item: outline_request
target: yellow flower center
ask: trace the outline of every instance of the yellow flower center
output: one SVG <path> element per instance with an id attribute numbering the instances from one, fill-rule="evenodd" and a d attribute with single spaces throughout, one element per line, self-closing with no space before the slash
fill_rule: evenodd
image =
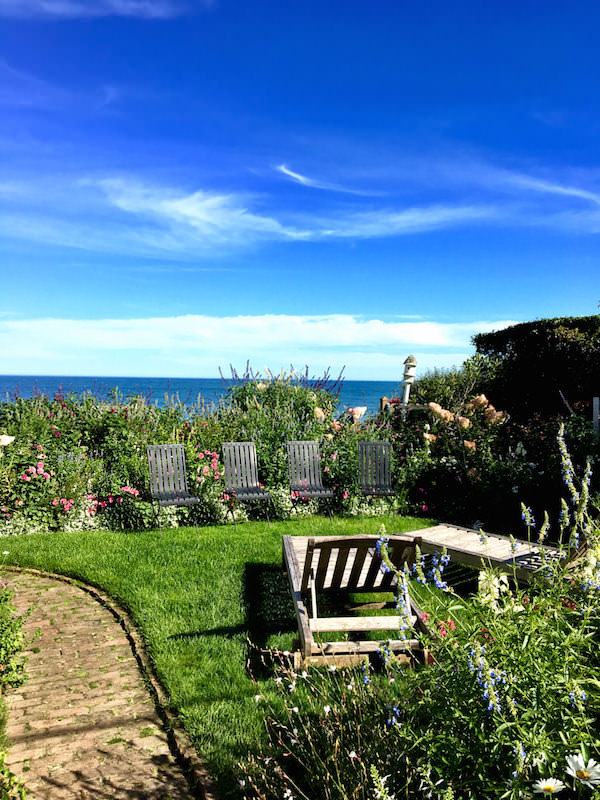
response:
<path id="1" fill-rule="evenodd" d="M 554 792 L 554 786 L 550 784 L 545 784 L 547 785 L 542 786 L 542 791 L 547 794 L 555 793 Z"/>
<path id="2" fill-rule="evenodd" d="M 576 777 L 581 780 L 588 780 L 590 777 L 590 773 L 588 772 L 584 769 L 580 769 L 576 771 Z"/>

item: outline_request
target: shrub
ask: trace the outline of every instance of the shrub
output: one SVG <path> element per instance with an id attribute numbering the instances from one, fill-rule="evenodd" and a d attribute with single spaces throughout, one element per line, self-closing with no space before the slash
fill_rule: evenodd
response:
<path id="1" fill-rule="evenodd" d="M 6 689 L 21 686 L 25 679 L 25 671 L 21 654 L 24 644 L 22 628 L 26 615 L 17 614 L 13 605 L 14 590 L 10 586 L 9 582 L 2 580 L 0 584 L 0 693 L 4 693 Z M 0 696 L 0 800 L 23 800 L 27 794 L 22 784 L 18 781 L 5 764 L 5 754 L 2 748 L 4 744 L 3 734 L 6 714 L 2 698 Z"/>
<path id="2" fill-rule="evenodd" d="M 554 414 L 566 411 L 560 392 L 571 402 L 588 400 L 598 392 L 597 377 L 600 370 L 600 315 L 586 317 L 543 319 L 508 327 L 500 331 L 477 335 L 472 338 L 479 355 L 496 363 L 496 373 L 488 389 L 496 401 L 510 411 L 511 415 L 521 420 L 530 418 L 535 413 Z"/>

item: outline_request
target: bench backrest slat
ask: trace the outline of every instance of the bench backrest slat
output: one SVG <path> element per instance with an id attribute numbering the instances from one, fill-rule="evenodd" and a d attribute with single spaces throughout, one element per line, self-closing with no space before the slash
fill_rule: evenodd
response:
<path id="1" fill-rule="evenodd" d="M 329 589 L 342 588 L 349 591 L 387 591 L 392 590 L 395 577 L 393 572 L 385 572 L 382 576 L 382 560 L 376 549 L 376 541 L 371 537 L 347 537 L 322 540 L 312 537 L 308 539 L 301 584 L 301 594 L 306 593 L 312 574 L 314 591 Z M 413 561 L 415 552 L 413 538 L 405 540 L 399 538 L 395 542 L 393 537 L 390 541 L 391 549 L 391 560 L 397 567 L 401 567 L 405 560 Z"/>

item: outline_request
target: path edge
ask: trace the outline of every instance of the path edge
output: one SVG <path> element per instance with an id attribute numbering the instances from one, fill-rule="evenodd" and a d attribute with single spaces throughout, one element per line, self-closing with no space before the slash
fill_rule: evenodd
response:
<path id="1" fill-rule="evenodd" d="M 72 577 L 40 570 L 3 564 L 3 571 L 26 574 L 57 580 L 71 585 L 83 591 L 110 612 L 124 631 L 141 674 L 152 698 L 157 712 L 163 724 L 170 749 L 178 764 L 182 769 L 193 793 L 198 800 L 220 800 L 215 783 L 198 754 L 190 738 L 177 715 L 170 710 L 167 693 L 156 675 L 144 641 L 129 613 L 124 609 L 109 595 L 103 592 L 100 588 Z"/>

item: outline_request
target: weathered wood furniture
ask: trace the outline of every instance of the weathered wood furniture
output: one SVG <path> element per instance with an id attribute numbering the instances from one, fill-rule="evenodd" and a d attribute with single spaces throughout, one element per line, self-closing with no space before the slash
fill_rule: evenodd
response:
<path id="1" fill-rule="evenodd" d="M 335 641 L 320 641 L 320 635 L 335 631 L 352 634 L 370 631 L 396 631 L 405 620 L 396 612 L 391 615 L 348 616 L 321 616 L 319 612 L 318 595 L 367 592 L 380 594 L 394 591 L 396 582 L 394 573 L 384 570 L 377 549 L 378 536 L 328 537 L 295 537 L 283 535 L 283 564 L 288 576 L 298 623 L 300 650 L 295 655 L 296 666 L 323 663 L 350 663 L 360 661 L 367 654 L 380 649 L 381 643 L 371 639 Z M 389 547 L 392 562 L 400 568 L 404 562 L 414 563 L 416 539 L 412 536 L 390 536 Z M 420 643 L 413 638 L 385 640 L 392 650 L 405 652 L 418 649 Z M 415 630 L 425 629 L 421 612 L 408 595 L 405 599 L 406 608 L 410 610 L 411 622 Z M 374 605 L 369 603 L 366 608 L 353 610 L 367 610 Z M 375 603 L 378 608 L 387 605 Z"/>
<path id="2" fill-rule="evenodd" d="M 289 485 L 294 509 L 297 511 L 297 500 L 306 498 L 317 499 L 328 499 L 333 497 L 333 490 L 324 487 L 322 480 L 321 459 L 318 441 L 290 441 L 286 442 L 288 462 Z M 331 519 L 331 510 L 329 514 Z"/>
<path id="3" fill-rule="evenodd" d="M 172 506 L 190 506 L 199 502 L 199 498 L 189 492 L 187 485 L 185 455 L 183 444 L 167 444 L 163 445 L 147 445 L 147 451 L 150 481 L 150 488 L 153 501 L 157 502 L 159 507 Z M 156 513 L 157 521 L 160 527 L 160 516 Z"/>
<path id="4" fill-rule="evenodd" d="M 244 442 L 225 442 L 222 447 L 225 469 L 225 491 L 234 496 L 236 501 L 245 502 L 267 502 L 267 521 L 269 521 L 268 510 L 268 503 L 270 499 L 270 494 L 259 482 L 258 478 L 257 457 L 255 443 L 251 441 Z M 230 509 L 236 526 L 235 517 L 232 509 Z"/>
<path id="5" fill-rule="evenodd" d="M 493 567 L 514 575 L 517 579 L 527 582 L 530 578 L 532 571 L 542 566 L 544 558 L 551 560 L 561 558 L 561 551 L 556 547 L 541 545 L 524 540 L 515 539 L 513 543 L 509 537 L 496 534 L 485 534 L 477 530 L 450 524 L 441 524 L 412 532 L 419 537 L 420 550 L 425 554 L 436 553 L 445 547 L 451 561 L 480 569 L 484 565 Z"/>
<path id="6" fill-rule="evenodd" d="M 391 496 L 395 494 L 391 480 L 391 446 L 389 442 L 361 441 L 358 445 L 359 469 L 359 489 L 362 494 L 368 496 Z"/>

